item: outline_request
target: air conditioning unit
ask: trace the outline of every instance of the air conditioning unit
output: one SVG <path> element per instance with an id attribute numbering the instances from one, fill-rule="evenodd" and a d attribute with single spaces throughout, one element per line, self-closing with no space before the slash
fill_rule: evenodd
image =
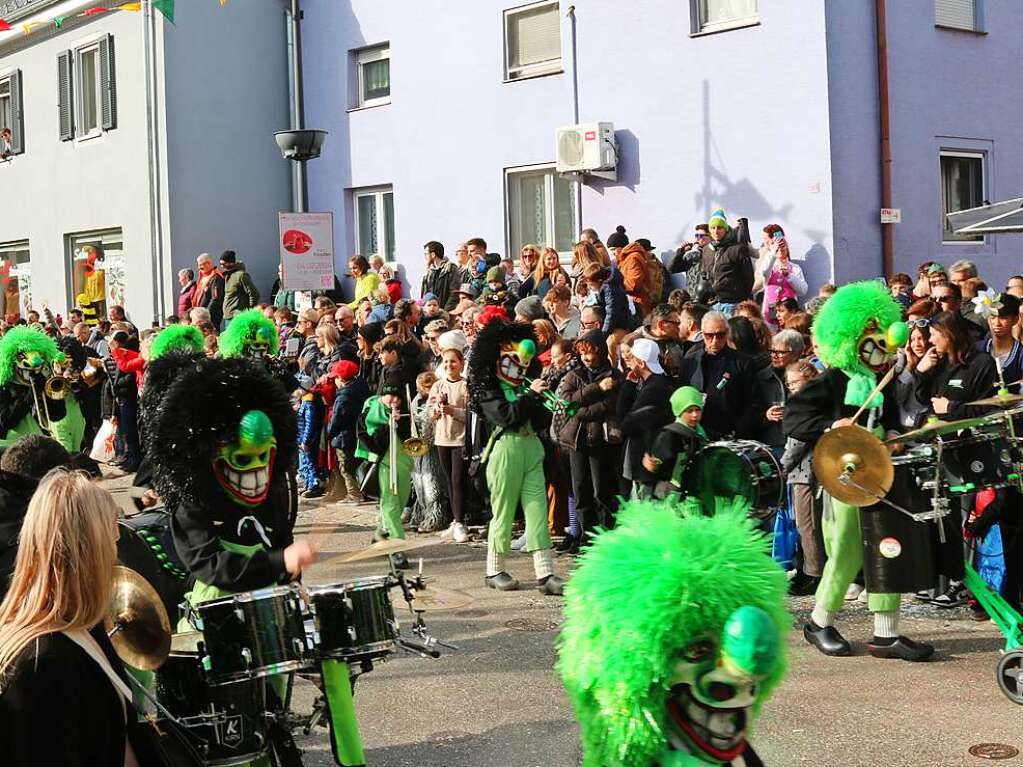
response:
<path id="1" fill-rule="evenodd" d="M 556 169 L 558 173 L 596 173 L 613 172 L 617 165 L 617 150 L 613 122 L 593 122 L 563 127 L 556 129 Z"/>

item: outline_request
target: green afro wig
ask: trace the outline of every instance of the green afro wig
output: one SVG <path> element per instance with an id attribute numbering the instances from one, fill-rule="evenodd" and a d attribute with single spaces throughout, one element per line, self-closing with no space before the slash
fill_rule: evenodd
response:
<path id="1" fill-rule="evenodd" d="M 201 354 L 204 349 L 204 339 L 200 330 L 194 326 L 188 325 L 176 324 L 162 330 L 153 342 L 150 351 L 150 360 L 154 360 L 173 350 L 181 350 L 192 353 Z"/>
<path id="2" fill-rule="evenodd" d="M 221 357 L 228 358 L 245 356 L 245 344 L 258 341 L 268 345 L 268 354 L 274 357 L 279 351 L 279 340 L 276 329 L 272 321 L 264 316 L 261 309 L 250 309 L 241 312 L 231 319 L 227 329 L 219 336 L 219 350 Z"/>
<path id="3" fill-rule="evenodd" d="M 42 332 L 23 326 L 19 326 L 11 329 L 0 338 L 0 387 L 8 384 L 14 377 L 17 357 L 18 353 L 38 352 L 49 365 L 62 359 L 64 355 L 59 351 L 55 342 Z"/>
<path id="4" fill-rule="evenodd" d="M 628 502 L 619 512 L 615 529 L 598 533 L 565 588 L 564 622 L 559 640 L 558 668 L 581 724 L 584 767 L 648 767 L 668 749 L 668 701 L 675 665 L 683 648 L 704 637 L 721 637 L 729 619 L 738 608 L 753 607 L 763 609 L 776 632 L 778 652 L 771 656 L 751 717 L 779 682 L 784 672 L 784 638 L 791 622 L 785 608 L 786 575 L 771 558 L 769 538 L 757 529 L 741 504 L 735 502 L 713 516 L 705 516 L 696 501 L 681 502 Z"/>
<path id="5" fill-rule="evenodd" d="M 857 343 L 869 321 L 874 320 L 882 333 L 901 319 L 901 309 L 891 296 L 887 288 L 877 281 L 863 281 L 842 286 L 821 308 L 814 320 L 812 328 L 820 359 L 827 365 L 854 374 L 865 374 L 869 372 L 858 359 Z"/>

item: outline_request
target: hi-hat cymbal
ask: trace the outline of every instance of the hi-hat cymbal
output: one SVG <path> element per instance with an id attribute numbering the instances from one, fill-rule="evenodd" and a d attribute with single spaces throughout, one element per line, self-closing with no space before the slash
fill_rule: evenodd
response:
<path id="1" fill-rule="evenodd" d="M 827 431 L 818 441 L 813 454 L 813 463 L 815 474 L 828 493 L 838 500 L 851 506 L 862 507 L 871 505 L 887 494 L 894 480 L 894 469 L 887 449 L 879 439 L 862 427 L 856 426 L 844 426 Z M 839 478 L 844 474 L 864 489 L 843 483 Z"/>
<path id="2" fill-rule="evenodd" d="M 1010 408 L 1023 402 L 1023 395 L 1012 394 L 1007 392 L 997 394 L 993 396 L 967 403 L 967 405 L 974 406 L 990 406 L 1002 408 Z"/>
<path id="3" fill-rule="evenodd" d="M 435 612 L 459 609 L 470 606 L 474 601 L 472 597 L 464 592 L 436 587 L 430 587 L 414 591 L 414 599 L 411 606 L 414 611 L 422 611 Z"/>
<path id="4" fill-rule="evenodd" d="M 923 442 L 932 441 L 939 436 L 979 426 L 992 424 L 992 416 L 982 416 L 980 417 L 951 421 L 931 420 L 923 426 L 915 430 L 886 440 L 884 444 L 912 442 Z"/>
<path id="5" fill-rule="evenodd" d="M 119 657 L 127 664 L 139 670 L 150 671 L 159 668 L 169 655 L 171 644 L 171 633 L 168 615 L 161 599 L 153 587 L 137 572 L 118 564 L 115 569 L 111 601 L 107 616 L 104 620 L 104 626 Z"/>
<path id="6" fill-rule="evenodd" d="M 366 548 L 352 553 L 332 558 L 329 562 L 334 563 L 347 563 L 372 559 L 432 546 L 442 543 L 440 539 L 431 537 L 420 539 L 410 539 L 390 538 L 375 542 Z"/>

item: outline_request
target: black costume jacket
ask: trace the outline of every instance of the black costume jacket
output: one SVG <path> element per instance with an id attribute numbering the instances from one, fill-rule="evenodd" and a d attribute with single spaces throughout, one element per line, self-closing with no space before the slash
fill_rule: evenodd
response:
<path id="1" fill-rule="evenodd" d="M 824 373 L 808 382 L 801 390 L 786 401 L 783 428 L 786 437 L 792 437 L 813 446 L 823 433 L 831 428 L 835 421 L 854 416 L 859 408 L 845 403 L 849 377 L 839 369 L 829 368 Z M 894 383 L 890 383 L 883 389 L 884 402 L 879 425 L 886 431 L 899 431 L 899 413 Z M 866 425 L 866 416 L 861 416 L 860 425 Z"/>

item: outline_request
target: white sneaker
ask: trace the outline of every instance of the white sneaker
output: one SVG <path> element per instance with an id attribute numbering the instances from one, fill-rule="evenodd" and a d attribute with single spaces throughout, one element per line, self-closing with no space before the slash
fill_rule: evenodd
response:
<path id="1" fill-rule="evenodd" d="M 469 537 L 468 532 L 464 524 L 456 521 L 452 523 L 449 529 L 451 530 L 452 538 L 455 543 L 464 543 L 468 541 Z"/>
<path id="2" fill-rule="evenodd" d="M 864 587 L 856 583 L 852 583 L 848 588 L 844 598 L 845 601 L 855 601 L 864 590 Z"/>
<path id="3" fill-rule="evenodd" d="M 449 527 L 439 533 L 439 538 L 442 540 L 452 540 L 454 534 L 453 527 L 455 523 L 452 523 Z"/>

